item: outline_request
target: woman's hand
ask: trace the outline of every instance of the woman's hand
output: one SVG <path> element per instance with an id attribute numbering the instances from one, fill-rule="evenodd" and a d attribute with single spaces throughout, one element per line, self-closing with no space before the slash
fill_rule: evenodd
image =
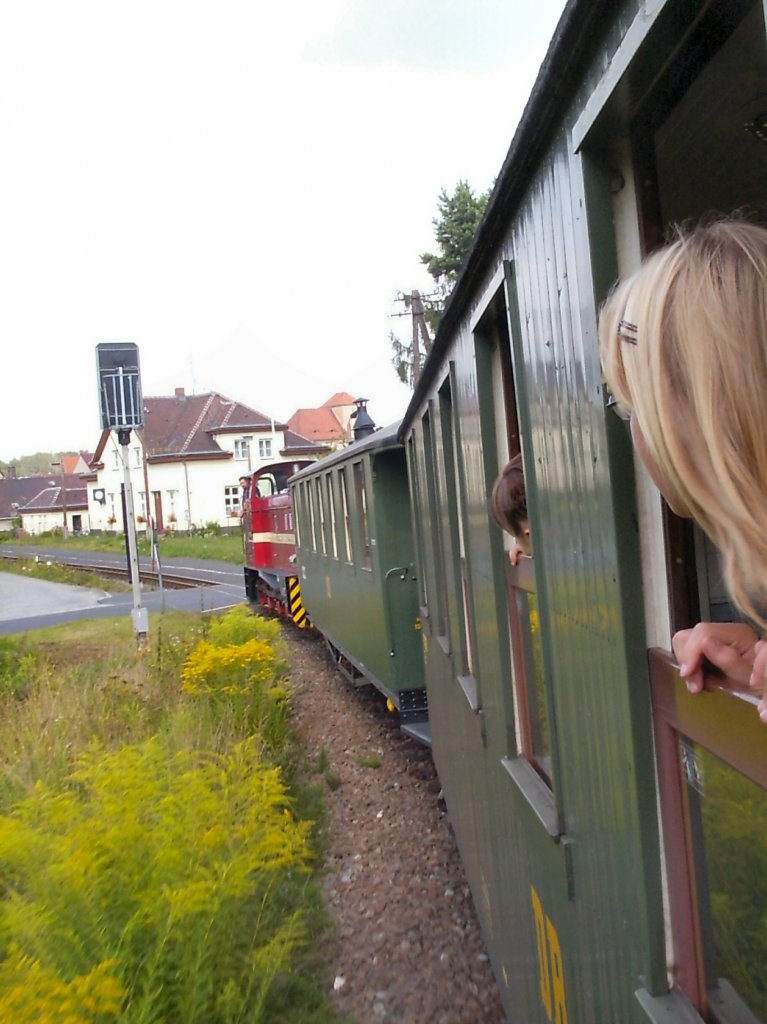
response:
<path id="1" fill-rule="evenodd" d="M 751 627 L 741 623 L 698 623 L 692 630 L 682 630 L 675 635 L 672 644 L 679 667 L 679 672 L 691 693 L 699 693 L 705 686 L 706 658 L 736 684 L 732 689 L 762 692 L 767 674 L 767 649 Z"/>

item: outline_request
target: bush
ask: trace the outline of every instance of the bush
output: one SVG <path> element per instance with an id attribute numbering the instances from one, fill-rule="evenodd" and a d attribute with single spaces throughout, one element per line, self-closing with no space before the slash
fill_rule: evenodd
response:
<path id="1" fill-rule="evenodd" d="M 241 644 L 252 639 L 260 639 L 273 644 L 278 640 L 280 633 L 280 625 L 276 619 L 266 619 L 253 613 L 245 604 L 230 609 L 220 616 L 211 618 L 208 637 L 211 643 L 220 646 L 232 644 Z"/>
<path id="2" fill-rule="evenodd" d="M 87 1024 L 118 1017 L 118 1003 L 129 1004 L 129 1020 L 210 1024 L 261 1021 L 272 983 L 289 964 L 304 935 L 299 903 L 309 857 L 308 824 L 295 822 L 278 770 L 262 765 L 254 740 L 246 740 L 224 756 L 184 750 L 170 757 L 157 738 L 110 753 L 95 750 L 81 758 L 62 788 L 40 785 L 0 823 L 0 878 L 9 897 L 0 906 L 0 950 L 2 954 L 0 1019 L 20 1022 L 50 1020 Z"/>

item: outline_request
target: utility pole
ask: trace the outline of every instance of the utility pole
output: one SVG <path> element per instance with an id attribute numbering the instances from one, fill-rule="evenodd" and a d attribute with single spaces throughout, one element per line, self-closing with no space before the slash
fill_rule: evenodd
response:
<path id="1" fill-rule="evenodd" d="M 412 323 L 412 341 L 410 354 L 412 359 L 411 370 L 412 386 L 416 386 L 420 376 L 422 359 L 429 353 L 432 343 L 428 328 L 423 301 L 424 296 L 417 290 L 413 290 L 410 294 L 401 293 L 397 299 L 405 304 L 405 311 L 391 315 L 397 317 L 410 315 Z M 405 350 L 393 333 L 391 338 L 397 347 L 398 353 Z"/>
<path id="2" fill-rule="evenodd" d="M 421 296 L 418 290 L 413 290 L 411 294 L 413 367 L 413 384 L 417 385 L 421 371 L 421 352 L 419 339 L 423 339 L 424 347 L 424 356 L 428 355 L 431 347 L 431 341 L 425 319 L 425 313 Z"/>
<path id="3" fill-rule="evenodd" d="M 51 463 L 52 467 L 60 467 L 61 471 L 61 484 L 60 488 L 62 505 L 63 519 L 63 539 L 68 539 L 67 511 L 66 498 L 66 491 L 65 468 L 63 460 L 57 461 Z"/>

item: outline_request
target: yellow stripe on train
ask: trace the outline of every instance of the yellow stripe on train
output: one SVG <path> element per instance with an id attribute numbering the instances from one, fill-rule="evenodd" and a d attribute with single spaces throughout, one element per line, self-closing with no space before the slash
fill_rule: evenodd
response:
<path id="1" fill-rule="evenodd" d="M 301 598 L 299 581 L 297 577 L 289 577 L 287 580 L 288 604 L 290 615 L 295 624 L 300 628 L 305 628 L 308 623 L 306 613 Z"/>

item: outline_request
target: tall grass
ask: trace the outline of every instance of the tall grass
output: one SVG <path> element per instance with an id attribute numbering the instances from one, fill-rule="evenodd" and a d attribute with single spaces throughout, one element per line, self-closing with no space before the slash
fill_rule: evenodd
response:
<path id="1" fill-rule="evenodd" d="M 0 1022 L 175 1024 L 275 1024 L 279 1021 L 325 1024 L 336 1020 L 306 969 L 319 926 L 319 898 L 311 880 L 313 855 L 310 823 L 299 818 L 289 784 L 297 753 L 288 718 L 289 693 L 275 623 L 262 621 L 241 607 L 210 623 L 179 613 L 155 619 L 150 651 L 138 651 L 129 623 L 105 622 L 63 627 L 4 643 L 0 657 L 0 793 Z"/>

